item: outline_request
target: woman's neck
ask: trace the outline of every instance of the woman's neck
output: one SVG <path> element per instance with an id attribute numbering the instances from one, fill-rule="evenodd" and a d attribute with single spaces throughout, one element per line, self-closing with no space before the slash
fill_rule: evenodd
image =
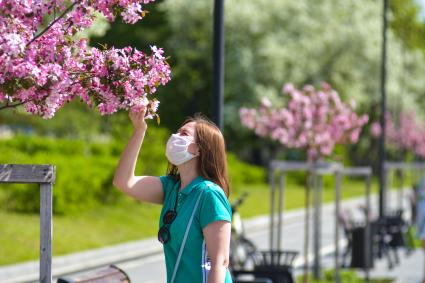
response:
<path id="1" fill-rule="evenodd" d="M 178 166 L 178 170 L 180 175 L 181 182 L 180 189 L 184 188 L 199 175 L 197 171 L 196 160 L 192 160 L 182 165 Z"/>

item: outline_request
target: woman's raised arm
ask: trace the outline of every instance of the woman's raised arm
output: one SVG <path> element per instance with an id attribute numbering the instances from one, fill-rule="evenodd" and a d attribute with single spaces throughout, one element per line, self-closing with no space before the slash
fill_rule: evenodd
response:
<path id="1" fill-rule="evenodd" d="M 129 115 L 134 127 L 134 132 L 121 155 L 118 165 L 116 169 L 113 181 L 113 185 L 117 187 L 122 192 L 138 200 L 152 203 L 163 204 L 163 195 L 162 184 L 159 177 L 153 176 L 135 176 L 135 169 L 137 160 L 147 127 L 146 121 L 144 119 L 146 109 L 143 109 L 139 112 L 130 112 Z"/>

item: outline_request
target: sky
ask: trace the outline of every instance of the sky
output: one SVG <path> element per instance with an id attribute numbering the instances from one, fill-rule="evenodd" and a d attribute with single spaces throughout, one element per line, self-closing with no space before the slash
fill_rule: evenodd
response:
<path id="1" fill-rule="evenodd" d="M 416 2 L 418 2 L 421 6 L 421 16 L 422 20 L 424 20 L 425 22 L 425 0 L 416 0 Z"/>

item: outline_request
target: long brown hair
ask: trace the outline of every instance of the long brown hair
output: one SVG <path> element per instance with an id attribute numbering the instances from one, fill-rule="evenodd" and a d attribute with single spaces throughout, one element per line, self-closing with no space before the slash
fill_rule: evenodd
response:
<path id="1" fill-rule="evenodd" d="M 197 114 L 193 117 L 190 117 L 185 120 L 181 126 L 182 126 L 190 122 L 195 122 L 195 139 L 199 149 L 199 153 L 197 167 L 200 176 L 215 183 L 221 187 L 225 193 L 229 198 L 230 190 L 227 168 L 227 161 L 224 138 L 219 128 L 207 118 L 201 114 Z M 169 162 L 167 170 L 167 174 L 175 177 L 180 178 L 177 167 Z"/>

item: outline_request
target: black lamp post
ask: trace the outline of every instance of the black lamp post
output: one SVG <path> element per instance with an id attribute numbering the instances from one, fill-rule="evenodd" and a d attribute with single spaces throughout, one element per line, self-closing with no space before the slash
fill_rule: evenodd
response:
<path id="1" fill-rule="evenodd" d="M 386 180 L 384 164 L 386 159 L 385 143 L 386 129 L 385 130 L 386 123 L 385 119 L 386 107 L 386 85 L 387 71 L 386 67 L 387 55 L 387 28 L 388 24 L 387 17 L 388 4 L 388 0 L 383 0 L 383 18 L 382 37 L 381 70 L 381 80 L 380 84 L 381 92 L 381 115 L 380 119 L 381 131 L 381 135 L 379 143 L 379 209 L 379 214 L 380 218 L 384 217 L 385 213 L 385 202 Z"/>
<path id="2" fill-rule="evenodd" d="M 213 115 L 213 120 L 219 128 L 223 131 L 223 115 L 224 93 L 224 0 L 214 0 L 214 13 L 213 36 L 213 40 L 214 44 L 213 49 L 213 108 L 214 106 Z"/>

